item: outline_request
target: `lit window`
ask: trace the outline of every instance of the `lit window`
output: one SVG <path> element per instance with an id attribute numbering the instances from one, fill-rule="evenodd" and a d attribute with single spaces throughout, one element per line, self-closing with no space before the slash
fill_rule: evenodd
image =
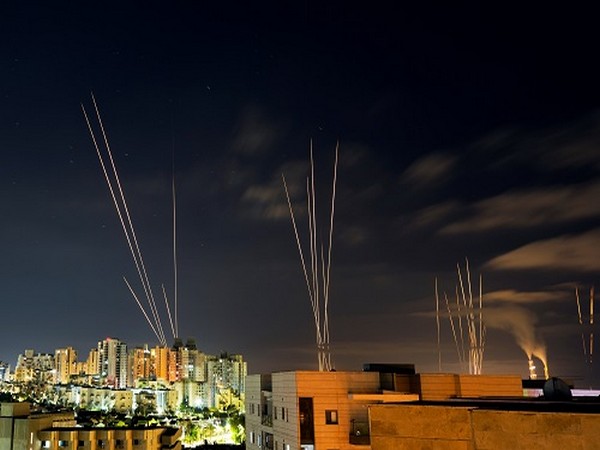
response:
<path id="1" fill-rule="evenodd" d="M 47 441 L 43 441 L 42 446 L 42 448 L 50 448 L 51 444 L 51 442 L 46 440 Z"/>
<path id="2" fill-rule="evenodd" d="M 326 419 L 326 424 L 338 424 L 338 414 L 337 410 L 327 410 L 325 411 Z"/>

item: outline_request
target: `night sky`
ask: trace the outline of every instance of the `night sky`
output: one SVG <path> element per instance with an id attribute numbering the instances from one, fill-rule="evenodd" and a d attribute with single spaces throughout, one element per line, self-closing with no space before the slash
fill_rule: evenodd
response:
<path id="1" fill-rule="evenodd" d="M 583 318 L 586 322 L 590 286 L 600 283 L 600 110 L 597 26 L 590 11 L 511 8 L 507 3 L 486 9 L 453 5 L 404 6 L 364 2 L 221 2 L 208 8 L 204 2 L 168 2 L 14 2 L 0 6 L 0 196 L 2 211 L 0 242 L 0 359 L 13 364 L 25 347 L 45 352 L 73 344 L 84 358 L 97 341 L 111 335 L 134 345 L 157 342 L 121 277 L 126 276 L 139 290 L 135 269 L 81 111 L 81 103 L 91 109 L 90 91 L 96 95 L 155 293 L 173 291 L 171 175 L 174 162 L 177 187 L 180 336 L 194 338 L 205 353 L 243 353 L 251 372 L 317 368 L 313 319 L 281 180 L 283 172 L 289 183 L 300 228 L 306 238 L 305 180 L 311 139 L 314 147 L 320 222 L 326 224 L 336 141 L 340 146 L 329 314 L 333 365 L 339 370 L 360 370 L 364 362 L 413 362 L 420 372 L 437 370 L 434 280 L 454 299 L 457 263 L 469 258 L 476 291 L 478 274 L 483 275 L 484 319 L 488 325 L 484 372 L 527 374 L 527 359 L 517 339 L 533 339 L 538 347 L 546 345 L 551 374 L 588 383 L 580 335 L 591 330 L 578 324 L 574 288 L 581 285 Z M 448 318 L 442 315 L 442 362 L 444 371 L 460 371 Z"/>

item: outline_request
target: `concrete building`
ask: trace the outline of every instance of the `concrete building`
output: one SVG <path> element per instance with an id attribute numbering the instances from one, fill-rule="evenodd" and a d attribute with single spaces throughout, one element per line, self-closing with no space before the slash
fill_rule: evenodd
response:
<path id="1" fill-rule="evenodd" d="M 228 390 L 232 390 L 242 397 L 245 391 L 245 383 L 247 372 L 247 363 L 243 361 L 242 355 L 232 355 L 225 353 L 218 356 L 206 355 L 206 390 L 207 396 L 206 401 L 208 405 L 217 405 L 218 398 L 221 393 Z"/>
<path id="2" fill-rule="evenodd" d="M 270 375 L 249 375 L 246 380 L 246 449 L 304 450 L 329 449 L 345 450 L 371 448 L 371 431 L 369 412 L 374 405 L 396 403 L 403 405 L 426 401 L 448 401 L 449 399 L 495 397 L 502 399 L 522 398 L 523 390 L 520 377 L 515 375 L 495 376 L 444 374 L 416 374 L 413 365 L 401 364 L 366 364 L 363 372 L 327 372 L 303 371 L 275 373 Z M 429 447 L 392 447 L 385 448 L 433 448 Z M 380 431 L 385 432 L 385 427 L 380 427 Z"/>
<path id="3" fill-rule="evenodd" d="M 10 373 L 10 365 L 1 361 L 0 362 L 0 383 L 5 382 L 3 381 L 8 381 Z"/>
<path id="4" fill-rule="evenodd" d="M 194 382 L 204 382 L 206 378 L 206 355 L 199 350 L 198 350 L 195 342 L 196 341 L 189 337 L 185 345 L 178 348 L 180 356 L 179 360 L 181 365 L 179 373 L 180 373 L 180 380 L 188 380 Z"/>
<path id="5" fill-rule="evenodd" d="M 36 354 L 32 349 L 19 356 L 13 392 L 28 394 L 33 391 L 37 398 L 48 399 L 62 405 L 74 405 L 95 410 L 110 410 L 114 408 L 121 411 L 135 407 L 135 401 L 124 397 L 122 393 L 106 393 L 102 390 L 108 388 L 118 391 L 128 389 L 173 390 L 174 394 L 168 400 L 157 405 L 157 410 L 166 411 L 175 410 L 181 406 L 206 407 L 228 407 L 233 404 L 237 408 L 243 408 L 245 381 L 247 366 L 241 355 L 222 354 L 217 356 L 207 355 L 197 349 L 195 341 L 191 338 L 184 342 L 177 338 L 172 348 L 159 346 L 151 348 L 147 345 L 134 348 L 128 352 L 126 343 L 114 338 L 106 338 L 90 351 L 85 362 L 77 362 L 77 352 L 71 347 L 56 349 L 54 355 Z M 55 389 L 54 385 L 74 385 L 98 388 L 93 392 L 88 389 Z M 173 398 L 177 398 L 178 404 L 174 405 Z"/>
<path id="6" fill-rule="evenodd" d="M 53 450 L 144 450 L 181 450 L 180 440 L 181 430 L 173 428 L 152 427 L 144 428 L 89 429 L 75 428 L 50 428 L 39 431 L 38 436 L 42 443 L 42 448 Z"/>
<path id="7" fill-rule="evenodd" d="M 28 349 L 24 351 L 24 353 L 19 355 L 17 359 L 17 363 L 15 368 L 14 381 L 27 383 L 32 382 L 41 384 L 48 383 L 52 383 L 54 380 L 54 355 L 42 353 L 35 353 L 33 349 Z"/>
<path id="8" fill-rule="evenodd" d="M 128 360 L 127 347 L 126 343 L 114 338 L 106 338 L 105 340 L 98 342 L 98 358 L 100 374 L 102 380 L 105 385 L 117 388 L 123 388 L 127 387 L 128 381 Z"/>
<path id="9" fill-rule="evenodd" d="M 31 413 L 29 403 L 0 403 L 0 449 L 5 450 L 38 450 L 42 448 L 42 442 L 38 436 L 40 430 L 51 427 L 72 427 L 76 425 L 73 412 L 37 414 Z"/>
<path id="10" fill-rule="evenodd" d="M 142 347 L 137 347 L 131 350 L 129 356 L 129 370 L 130 374 L 129 381 L 129 386 L 136 386 L 136 382 L 139 380 L 149 380 L 151 377 L 152 363 L 151 352 L 146 344 Z"/>
<path id="11" fill-rule="evenodd" d="M 176 428 L 155 427 L 137 428 L 86 428 L 76 427 L 73 412 L 65 413 L 31 413 L 29 403 L 0 403 L 0 450 L 39 450 L 43 449 L 58 450 L 175 450 L 181 450 L 181 430 Z"/>
<path id="12" fill-rule="evenodd" d="M 123 389 L 118 389 L 98 387 L 72 386 L 70 389 L 71 398 L 69 400 L 70 403 L 82 409 L 86 409 L 100 411 L 110 411 L 114 410 L 121 413 L 127 413 L 132 411 L 134 407 L 134 394 L 131 390 Z"/>
<path id="13" fill-rule="evenodd" d="M 100 372 L 99 353 L 97 348 L 89 350 L 88 357 L 86 360 L 85 365 L 85 373 L 90 376 L 99 375 Z"/>
<path id="14" fill-rule="evenodd" d="M 168 382 L 169 378 L 169 357 L 170 349 L 167 347 L 163 347 L 157 346 L 151 349 L 151 356 L 152 366 L 151 373 L 157 381 Z"/>
<path id="15" fill-rule="evenodd" d="M 552 450 L 579 449 L 583 450 L 600 449 L 600 402 L 598 398 L 580 397 L 566 402 L 563 391 L 547 392 L 549 399 L 524 397 L 522 380 L 516 375 L 416 374 L 409 365 L 370 364 L 361 372 L 285 372 L 268 375 L 249 375 L 246 382 L 246 449 L 251 450 L 348 450 L 352 449 L 395 450 L 485 450 L 542 448 Z"/>
<path id="16" fill-rule="evenodd" d="M 55 368 L 55 375 L 54 384 L 66 384 L 70 382 L 70 376 L 78 374 L 77 359 L 77 352 L 72 347 L 68 347 L 55 350 L 54 364 Z"/>
<path id="17" fill-rule="evenodd" d="M 383 390 L 385 386 L 379 372 L 334 372 L 298 371 L 276 373 L 269 375 L 249 375 L 246 379 L 246 449 L 304 450 L 327 449 L 348 450 L 369 445 L 368 406 L 375 402 L 400 401 L 418 401 L 418 395 Z"/>
<path id="18" fill-rule="evenodd" d="M 542 400 L 504 401 L 494 400 L 432 402 L 418 402 L 414 404 L 394 404 L 384 405 L 374 404 L 369 406 L 371 450 L 414 450 L 425 449 L 448 450 L 496 450 L 501 449 L 522 450 L 536 448 L 548 450 L 580 449 L 585 450 L 600 449 L 600 403 L 578 402 L 550 402 Z"/>

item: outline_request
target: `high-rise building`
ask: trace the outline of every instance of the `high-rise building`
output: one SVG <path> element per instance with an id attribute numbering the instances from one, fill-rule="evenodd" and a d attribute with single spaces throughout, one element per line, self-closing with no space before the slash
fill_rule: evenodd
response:
<path id="1" fill-rule="evenodd" d="M 65 384 L 69 383 L 71 375 L 77 375 L 77 352 L 71 347 L 56 349 L 55 352 L 55 375 L 54 382 L 60 384 Z"/>
<path id="2" fill-rule="evenodd" d="M 173 347 L 172 352 L 176 352 L 177 354 L 173 361 L 176 366 L 177 379 L 172 381 L 186 380 L 196 382 L 201 382 L 205 381 L 206 375 L 205 356 L 202 352 L 198 350 L 194 338 L 188 338 L 186 344 L 184 345 L 181 340 L 177 339 Z"/>
<path id="3" fill-rule="evenodd" d="M 208 403 L 214 406 L 217 402 L 217 397 L 222 391 L 230 390 L 242 396 L 245 391 L 245 379 L 247 372 L 247 363 L 243 361 L 242 355 L 231 355 L 224 353 L 218 356 L 206 356 L 206 378 L 208 398 Z"/>
<path id="4" fill-rule="evenodd" d="M 16 382 L 30 382 L 33 378 L 33 365 L 34 349 L 26 349 L 23 353 L 18 355 L 16 364 L 14 377 Z"/>
<path id="5" fill-rule="evenodd" d="M 98 342 L 98 350 L 100 374 L 103 384 L 116 388 L 124 388 L 127 386 L 128 374 L 128 362 L 127 347 L 126 343 L 114 338 L 106 338 L 105 340 Z"/>
<path id="6" fill-rule="evenodd" d="M 9 373 L 10 375 L 10 365 L 1 361 L 0 362 L 0 383 L 6 381 L 8 381 Z"/>
<path id="7" fill-rule="evenodd" d="M 130 369 L 129 368 L 130 378 L 129 382 L 130 386 L 135 386 L 136 381 L 143 379 L 150 380 L 152 367 L 151 352 L 147 345 L 142 346 L 144 347 L 136 347 L 130 351 L 129 359 Z"/>
<path id="8" fill-rule="evenodd" d="M 157 346 L 151 349 L 151 359 L 152 363 L 151 372 L 151 377 L 153 377 L 158 381 L 167 382 L 169 377 L 168 376 L 169 352 L 170 352 L 168 347 L 163 347 Z"/>
<path id="9" fill-rule="evenodd" d="M 27 349 L 23 354 L 18 355 L 17 364 L 15 370 L 15 381 L 21 382 L 50 383 L 54 381 L 54 355 L 42 353 L 35 353 L 33 349 Z"/>
<path id="10" fill-rule="evenodd" d="M 99 352 L 97 348 L 90 350 L 88 357 L 86 361 L 85 373 L 89 375 L 97 375 L 100 373 L 99 356 Z"/>
<path id="11" fill-rule="evenodd" d="M 181 359 L 180 346 L 178 346 L 177 340 L 172 349 L 168 350 L 168 382 L 175 382 L 181 379 L 180 373 L 181 369 Z"/>

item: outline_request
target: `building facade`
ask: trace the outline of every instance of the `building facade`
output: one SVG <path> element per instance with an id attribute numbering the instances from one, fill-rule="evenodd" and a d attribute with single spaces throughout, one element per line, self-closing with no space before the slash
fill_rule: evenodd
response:
<path id="1" fill-rule="evenodd" d="M 78 375 L 77 352 L 71 347 L 55 349 L 55 378 L 54 380 L 55 384 L 66 384 L 70 382 L 71 375 Z"/>
<path id="2" fill-rule="evenodd" d="M 496 450 L 500 449 L 525 450 L 536 448 L 548 450 L 587 449 L 600 449 L 600 403 L 589 409 L 589 401 L 582 409 L 576 402 L 550 405 L 542 400 L 509 403 L 494 400 L 485 402 L 447 402 L 443 404 L 407 404 L 373 405 L 369 406 L 371 444 L 372 450 L 408 450 L 419 449 L 454 450 L 459 449 Z"/>
<path id="3" fill-rule="evenodd" d="M 441 401 L 458 398 L 480 398 L 490 396 L 502 398 L 517 398 L 523 395 L 520 376 L 498 376 L 439 374 L 415 374 L 413 365 L 395 364 L 366 365 L 363 372 L 329 372 L 303 371 L 275 373 L 268 375 L 249 375 L 246 380 L 246 449 L 251 450 L 314 450 L 329 449 L 344 450 L 377 448 L 372 446 L 371 433 L 373 419 L 369 414 L 369 407 L 384 403 L 413 404 L 420 401 Z M 426 446 L 385 447 L 385 450 L 431 448 Z M 449 448 L 476 448 L 458 446 Z"/>
<path id="4" fill-rule="evenodd" d="M 126 343 L 114 338 L 106 338 L 105 340 L 98 342 L 98 354 L 99 374 L 104 384 L 111 387 L 118 388 L 125 388 L 128 384 L 128 360 L 127 347 Z"/>
<path id="5" fill-rule="evenodd" d="M 329 449 L 348 450 L 369 445 L 368 405 L 375 401 L 382 401 L 380 373 L 374 372 L 335 372 L 298 371 L 276 373 L 269 375 L 249 375 L 246 380 L 246 449 L 251 450 L 265 449 L 272 450 L 301 450 Z M 387 400 L 417 400 L 417 396 L 408 396 L 398 393 L 391 393 L 386 395 Z"/>
<path id="6" fill-rule="evenodd" d="M 128 350 L 126 343 L 114 338 L 107 338 L 98 342 L 96 348 L 92 349 L 84 362 L 77 362 L 77 353 L 73 347 L 56 349 L 53 355 L 36 353 L 32 350 L 26 350 L 18 359 L 17 369 L 10 381 L 16 381 L 3 387 L 14 394 L 32 395 L 36 398 L 65 406 L 74 405 L 83 408 L 106 411 L 113 409 L 125 412 L 137 409 L 135 398 L 126 398 L 130 394 L 119 392 L 127 390 L 143 392 L 144 399 L 164 397 L 153 393 L 167 390 L 174 391 L 166 403 L 159 399 L 152 406 L 159 411 L 175 411 L 181 406 L 203 408 L 224 408 L 232 405 L 243 410 L 243 403 L 247 365 L 241 355 L 223 353 L 217 356 L 205 354 L 198 349 L 193 338 L 184 342 L 178 339 L 172 347 L 158 346 L 151 348 L 146 345 Z M 178 400 L 174 406 L 173 397 Z M 56 387 L 64 385 L 65 389 Z"/>
<path id="7" fill-rule="evenodd" d="M 54 355 L 43 353 L 35 353 L 33 349 L 27 349 L 24 353 L 19 355 L 15 369 L 14 380 L 21 383 L 27 383 L 31 382 L 40 384 L 47 383 L 52 383 L 54 380 Z"/>
<path id="8" fill-rule="evenodd" d="M 0 450 L 40 450 L 44 449 L 57 450 L 181 450 L 181 430 L 176 428 L 158 427 L 132 428 L 92 428 L 76 427 L 74 412 L 64 413 L 31 413 L 29 403 L 0 403 Z"/>

